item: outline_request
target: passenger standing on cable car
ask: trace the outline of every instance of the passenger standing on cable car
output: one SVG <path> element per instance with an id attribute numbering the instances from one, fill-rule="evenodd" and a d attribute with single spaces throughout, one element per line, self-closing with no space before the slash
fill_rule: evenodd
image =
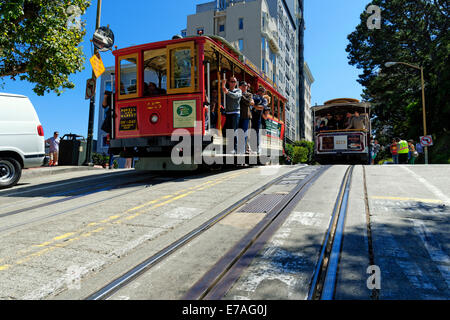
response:
<path id="1" fill-rule="evenodd" d="M 109 169 L 113 169 L 113 159 L 114 157 L 111 151 L 110 142 L 109 142 L 111 137 L 112 131 L 112 92 L 110 91 L 105 91 L 102 106 L 105 110 L 105 118 L 101 128 L 106 134 L 107 132 L 107 139 L 109 147 L 108 151 L 109 157 Z M 121 88 L 122 90 L 122 85 Z"/>
<path id="2" fill-rule="evenodd" d="M 222 80 L 222 89 L 226 97 L 226 111 L 225 109 L 226 117 L 226 129 L 233 130 L 235 136 L 234 141 L 234 152 L 232 153 L 237 153 L 237 142 L 236 131 L 239 127 L 240 113 L 240 101 L 242 97 L 242 93 L 241 89 L 237 88 L 237 79 L 233 76 L 228 80 L 229 85 L 229 89 L 226 88 L 226 79 Z"/>
<path id="3" fill-rule="evenodd" d="M 266 99 L 264 98 L 263 97 L 266 91 L 264 87 L 259 87 L 257 91 L 257 94 L 253 96 L 254 103 L 254 107 L 252 111 L 252 127 L 253 131 L 256 135 L 257 147 L 257 152 L 259 153 L 261 152 L 260 145 L 260 137 L 259 133 L 261 125 L 261 121 L 263 110 L 268 107 L 268 103 Z"/>
<path id="4" fill-rule="evenodd" d="M 240 103 L 240 123 L 239 128 L 243 130 L 244 136 L 244 144 L 239 144 L 242 146 L 242 150 L 240 150 L 240 153 L 243 154 L 246 152 L 247 140 L 248 133 L 249 123 L 252 117 L 251 108 L 254 104 L 253 96 L 248 90 L 248 84 L 244 81 L 240 81 L 240 88 L 242 92 L 242 97 Z"/>

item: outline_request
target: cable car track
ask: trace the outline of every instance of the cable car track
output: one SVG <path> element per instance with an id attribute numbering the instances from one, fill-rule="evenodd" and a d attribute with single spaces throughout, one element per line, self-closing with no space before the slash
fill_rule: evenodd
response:
<path id="1" fill-rule="evenodd" d="M 120 182 L 112 186 L 105 188 L 95 188 L 90 191 L 80 195 L 76 195 L 61 199 L 22 209 L 18 209 L 8 212 L 0 214 L 0 219 L 15 215 L 50 206 L 51 205 L 57 205 L 63 202 L 79 199 L 83 197 L 86 197 L 97 192 L 114 190 L 123 188 L 125 186 L 130 186 L 144 182 L 143 186 L 133 192 L 138 192 L 143 191 L 149 187 L 163 183 L 176 181 L 181 179 L 185 179 L 195 175 L 180 177 L 177 176 L 169 178 L 169 180 L 165 179 L 158 181 L 158 180 L 166 177 L 158 175 L 153 175 L 142 177 L 142 172 L 137 175 L 140 179 L 123 182 Z M 20 227 L 36 222 L 78 210 L 87 207 L 129 195 L 129 190 L 125 191 L 125 192 L 86 203 L 82 204 L 42 216 L 30 219 L 26 221 L 2 227 L 0 227 L 0 232 L 4 232 L 15 228 Z"/>
<path id="2" fill-rule="evenodd" d="M 97 291 L 89 295 L 85 300 L 104 300 L 109 298 L 122 288 L 126 286 L 160 262 L 169 256 L 192 240 L 247 203 L 262 193 L 270 187 L 278 183 L 289 176 L 301 172 L 304 166 L 283 175 L 271 181 L 249 195 L 238 201 L 218 214 L 201 225 L 142 262 L 130 270 L 126 272 Z M 328 169 L 328 166 L 324 167 L 315 167 L 312 173 L 307 176 L 301 184 L 312 184 L 322 173 Z M 282 203 L 276 206 L 277 209 L 279 206 L 286 207 Z M 285 196 L 291 198 L 290 195 Z"/>

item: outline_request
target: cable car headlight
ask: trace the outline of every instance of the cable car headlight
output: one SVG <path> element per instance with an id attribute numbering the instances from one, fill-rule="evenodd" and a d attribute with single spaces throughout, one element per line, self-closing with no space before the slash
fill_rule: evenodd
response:
<path id="1" fill-rule="evenodd" d="M 156 124 L 159 120 L 159 116 L 156 114 L 152 114 L 150 118 L 150 122 L 153 124 Z"/>

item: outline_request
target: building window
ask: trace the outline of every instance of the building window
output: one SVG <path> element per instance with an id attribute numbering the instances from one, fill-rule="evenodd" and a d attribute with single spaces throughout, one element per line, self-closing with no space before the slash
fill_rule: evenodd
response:
<path id="1" fill-rule="evenodd" d="M 244 41 L 243 39 L 239 39 L 238 42 L 239 50 L 242 52 L 244 48 Z"/>
<path id="2" fill-rule="evenodd" d="M 239 18 L 239 30 L 243 30 L 244 28 L 244 19 L 243 18 Z"/>
<path id="3" fill-rule="evenodd" d="M 223 24 L 219 25 L 219 32 L 225 32 L 225 26 L 226 25 Z"/>
<path id="4" fill-rule="evenodd" d="M 262 38 L 262 50 L 265 51 L 266 49 L 266 40 L 263 36 Z"/>
<path id="5" fill-rule="evenodd" d="M 262 71 L 265 73 L 266 72 L 265 67 L 265 60 L 263 57 L 262 62 Z"/>

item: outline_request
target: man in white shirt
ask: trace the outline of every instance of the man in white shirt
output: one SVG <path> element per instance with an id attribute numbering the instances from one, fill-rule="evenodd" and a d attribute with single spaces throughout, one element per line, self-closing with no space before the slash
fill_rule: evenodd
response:
<path id="1" fill-rule="evenodd" d="M 50 166 L 56 166 L 58 165 L 59 145 L 60 143 L 59 132 L 54 132 L 54 136 L 50 138 L 45 141 L 50 147 L 49 151 L 50 157 L 49 167 Z"/>

